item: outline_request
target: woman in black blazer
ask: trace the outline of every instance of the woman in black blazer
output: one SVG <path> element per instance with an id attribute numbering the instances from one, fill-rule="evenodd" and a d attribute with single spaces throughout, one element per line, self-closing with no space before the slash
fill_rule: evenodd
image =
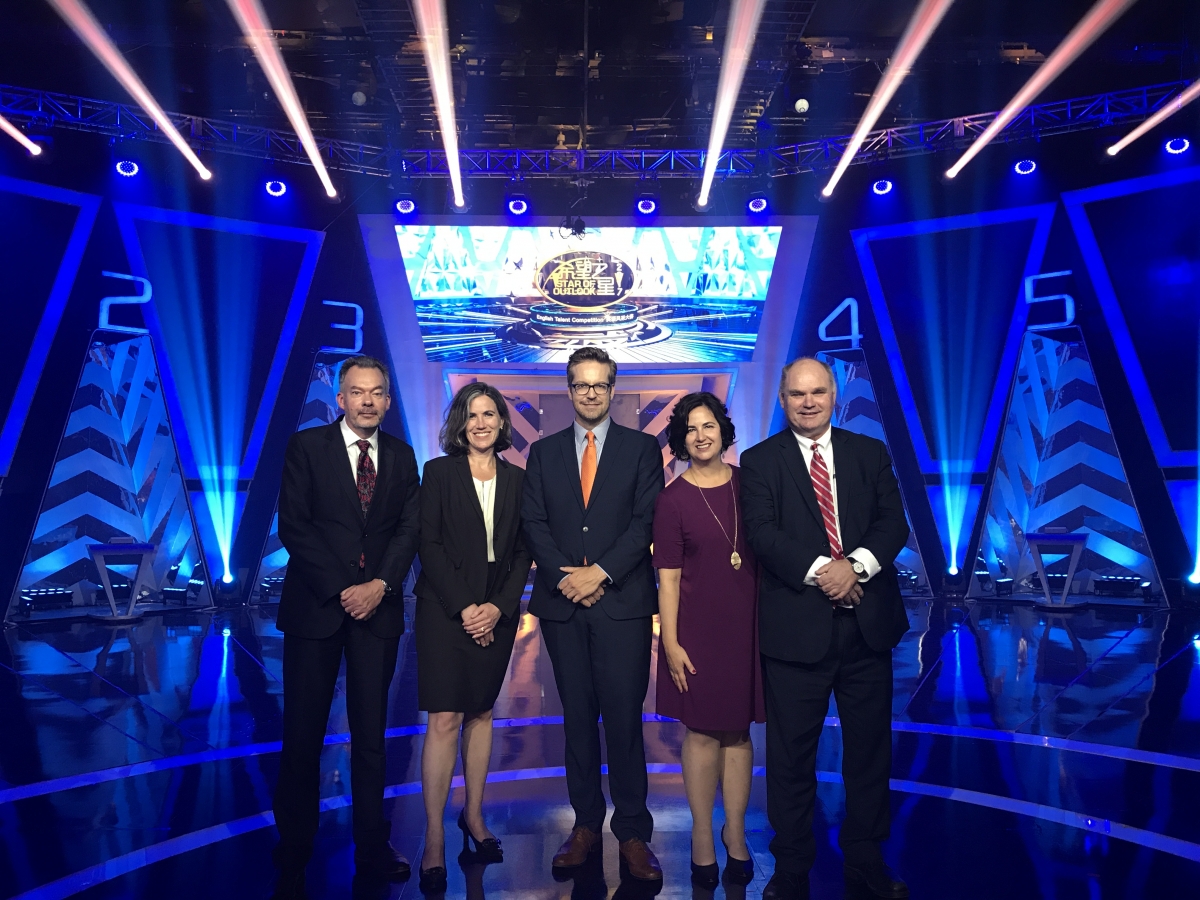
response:
<path id="1" fill-rule="evenodd" d="M 511 443 L 512 426 L 508 408 L 498 389 L 477 381 L 460 389 L 448 409 L 440 437 L 445 456 L 430 460 L 425 466 L 421 497 L 421 574 L 415 587 L 419 707 L 429 713 L 422 758 L 422 785 L 427 817 L 425 848 L 420 870 L 422 891 L 445 891 L 446 878 L 443 817 L 458 754 L 458 735 L 461 727 L 467 805 L 458 818 L 465 850 L 472 849 L 478 859 L 497 862 L 503 859 L 500 843 L 487 828 L 481 810 L 492 744 L 492 710 L 506 673 L 520 617 L 520 602 L 532 562 L 523 541 L 520 517 L 523 470 L 498 457 Z"/>

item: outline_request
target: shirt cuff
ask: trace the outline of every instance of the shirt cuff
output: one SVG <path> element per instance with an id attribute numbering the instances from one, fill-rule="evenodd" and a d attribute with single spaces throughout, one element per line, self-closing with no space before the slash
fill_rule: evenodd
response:
<path id="1" fill-rule="evenodd" d="M 598 564 L 593 564 L 604 574 L 605 578 L 605 583 L 611 584 L 613 582 L 607 571 L 603 569 L 603 567 Z"/>
<path id="2" fill-rule="evenodd" d="M 864 575 L 859 581 L 868 581 L 881 571 L 881 567 L 878 561 L 872 552 L 865 548 L 860 547 L 846 555 L 862 563 L 865 569 Z"/>
<path id="3" fill-rule="evenodd" d="M 818 586 L 818 582 L 816 573 L 821 567 L 833 561 L 829 556 L 819 556 L 813 563 L 808 572 L 805 578 L 805 583 L 811 586 Z"/>

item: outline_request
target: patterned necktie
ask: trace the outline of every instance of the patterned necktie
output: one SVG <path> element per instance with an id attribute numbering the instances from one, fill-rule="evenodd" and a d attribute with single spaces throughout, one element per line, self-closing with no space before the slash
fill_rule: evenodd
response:
<path id="1" fill-rule="evenodd" d="M 829 471 L 820 451 L 818 444 L 812 443 L 812 460 L 810 466 L 810 475 L 820 508 L 831 550 L 831 557 L 836 560 L 844 558 L 839 537 Z"/>
<path id="2" fill-rule="evenodd" d="M 595 434 L 589 430 L 586 434 L 587 444 L 582 454 L 581 467 L 581 485 L 585 508 L 589 502 L 597 471 L 597 458 L 595 440 Z"/>
<path id="3" fill-rule="evenodd" d="M 366 440 L 361 440 L 356 442 L 360 452 L 357 465 L 357 489 L 362 511 L 365 516 L 369 511 L 372 500 L 376 482 L 376 471 L 369 454 L 370 442 Z M 360 569 L 365 569 L 365 553 L 360 553 Z"/>

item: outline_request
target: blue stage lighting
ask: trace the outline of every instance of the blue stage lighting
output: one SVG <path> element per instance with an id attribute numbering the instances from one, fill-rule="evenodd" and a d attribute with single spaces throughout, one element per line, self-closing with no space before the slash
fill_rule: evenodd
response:
<path id="1" fill-rule="evenodd" d="M 117 162 L 115 166 L 116 173 L 124 177 L 129 178 L 136 176 L 140 170 L 138 163 L 132 160 L 125 159 Z"/>
<path id="2" fill-rule="evenodd" d="M 506 208 L 511 215 L 518 216 L 524 216 L 529 210 L 529 204 L 527 200 L 523 195 L 517 194 L 511 194 L 506 199 Z"/>
<path id="3" fill-rule="evenodd" d="M 765 193 L 757 192 L 750 195 L 747 202 L 747 213 L 754 215 L 758 215 L 767 211 L 769 204 Z"/>
<path id="4" fill-rule="evenodd" d="M 417 209 L 417 203 L 410 197 L 406 196 L 402 196 L 395 201 L 394 207 L 397 213 L 406 216 L 416 213 Z"/>
<path id="5" fill-rule="evenodd" d="M 889 180 L 885 179 L 881 179 L 874 182 L 872 186 L 873 194 L 881 196 L 889 193 L 893 190 L 894 184 Z"/>
<path id="6" fill-rule="evenodd" d="M 231 636 L 232 633 L 230 627 L 225 627 L 222 631 L 222 635 L 227 638 Z"/>
<path id="7" fill-rule="evenodd" d="M 234 576 L 228 571 L 226 571 L 220 580 L 225 584 L 232 584 L 234 580 Z"/>
<path id="8" fill-rule="evenodd" d="M 653 215 L 657 211 L 658 205 L 658 199 L 652 195 L 642 195 L 637 199 L 635 208 L 638 214 L 645 216 Z"/>
<path id="9" fill-rule="evenodd" d="M 287 187 L 285 183 L 279 180 L 268 180 L 265 184 L 265 191 L 272 197 L 278 198 L 282 196 L 287 192 Z"/>
<path id="10" fill-rule="evenodd" d="M 1187 581 L 1193 585 L 1200 584 L 1200 568 L 1198 568 L 1187 576 Z"/>
<path id="11" fill-rule="evenodd" d="M 958 576 L 960 569 L 955 565 L 951 565 L 948 569 L 948 574 L 952 576 Z"/>
<path id="12" fill-rule="evenodd" d="M 1036 171 L 1037 166 L 1036 162 L 1030 159 L 1023 159 L 1014 164 L 1014 172 L 1019 175 L 1029 175 Z"/>
<path id="13" fill-rule="evenodd" d="M 1165 143 L 1164 148 L 1166 152 L 1172 155 L 1178 155 L 1187 151 L 1190 147 L 1190 141 L 1186 138 L 1180 137 L 1170 139 Z"/>

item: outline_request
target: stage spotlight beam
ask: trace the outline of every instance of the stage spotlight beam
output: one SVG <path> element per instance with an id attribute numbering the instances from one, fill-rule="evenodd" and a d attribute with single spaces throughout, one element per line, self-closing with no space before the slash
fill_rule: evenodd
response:
<path id="1" fill-rule="evenodd" d="M 47 0 L 51 5 L 131 96 L 150 116 L 170 141 L 193 167 L 204 181 L 210 180 L 213 174 L 207 169 L 121 54 L 86 5 L 79 0 Z"/>
<path id="2" fill-rule="evenodd" d="M 461 210 L 466 205 L 461 174 L 451 77 L 447 18 L 444 0 L 410 0 L 415 22 L 422 45 L 445 155 L 454 205 Z"/>
<path id="3" fill-rule="evenodd" d="M 0 129 L 10 136 L 24 147 L 31 156 L 38 156 L 43 152 L 41 147 L 30 139 L 6 118 L 0 115 Z"/>
<path id="4" fill-rule="evenodd" d="M 985 130 L 945 174 L 947 178 L 955 178 L 970 161 L 982 150 L 1124 13 L 1137 0 L 1098 0 L 1094 5 Z"/>
<path id="5" fill-rule="evenodd" d="M 922 0 L 909 22 L 888 67 L 883 74 L 856 128 L 822 194 L 826 198 L 830 197 L 868 135 L 888 105 L 954 0 Z"/>
<path id="6" fill-rule="evenodd" d="M 1109 147 L 1106 152 L 1111 156 L 1117 155 L 1122 150 L 1189 104 L 1200 96 L 1200 79 L 1197 79 L 1177 97 L 1165 105 L 1116 143 Z"/>
<path id="7" fill-rule="evenodd" d="M 237 20 L 274 92 L 316 172 L 328 197 L 335 198 L 337 194 L 321 155 L 281 53 L 272 35 L 269 22 L 259 0 L 227 0 L 227 4 Z"/>
<path id="8" fill-rule="evenodd" d="M 712 185 L 724 142 L 756 36 L 766 0 L 732 0 L 713 111 L 701 185 L 696 205 L 702 208 L 708 207 Z"/>

